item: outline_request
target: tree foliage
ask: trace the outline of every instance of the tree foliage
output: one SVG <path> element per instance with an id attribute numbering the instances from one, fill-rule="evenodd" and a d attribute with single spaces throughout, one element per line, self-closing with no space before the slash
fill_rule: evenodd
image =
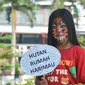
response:
<path id="1" fill-rule="evenodd" d="M 28 16 L 28 19 L 31 25 L 33 25 L 33 23 L 35 19 L 35 11 L 39 6 L 32 2 L 32 0 L 3 0 L 1 1 L 0 2 L 0 9 L 2 12 L 3 9 L 12 8 L 10 9 L 15 9 L 22 12 Z"/>
<path id="2" fill-rule="evenodd" d="M 12 61 L 11 61 L 13 57 L 15 57 L 19 54 L 16 53 L 15 55 L 12 50 L 12 45 L 10 44 L 0 43 L 0 71 L 2 71 L 2 73 L 6 70 L 10 69 L 12 66 Z M 10 40 L 11 38 L 11 36 L 0 36 L 0 40 L 4 40 L 2 39 L 6 40 L 4 39 Z M 1 75 L 1 74 L 0 73 L 0 75 Z"/>
<path id="3" fill-rule="evenodd" d="M 24 85 L 35 85 L 34 80 L 35 82 L 35 77 L 30 78 L 28 79 L 26 84 Z"/>
<path id="4" fill-rule="evenodd" d="M 81 35 L 83 36 L 78 36 L 78 39 L 81 45 L 81 46 L 85 48 L 85 36 Z"/>
<path id="5" fill-rule="evenodd" d="M 79 0 L 80 4 L 83 5 L 84 9 L 85 7 L 85 0 Z"/>

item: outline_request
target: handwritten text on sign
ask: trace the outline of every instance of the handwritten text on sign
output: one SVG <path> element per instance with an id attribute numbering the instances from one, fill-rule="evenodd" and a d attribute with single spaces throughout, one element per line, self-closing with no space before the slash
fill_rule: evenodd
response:
<path id="1" fill-rule="evenodd" d="M 46 74 L 52 71 L 53 69 L 54 71 L 54 67 L 55 69 L 58 64 L 59 64 L 61 57 L 61 56 L 59 52 L 55 47 L 48 45 L 37 45 L 33 47 L 28 50 L 22 57 L 20 62 L 22 70 L 29 75 L 38 76 Z"/>

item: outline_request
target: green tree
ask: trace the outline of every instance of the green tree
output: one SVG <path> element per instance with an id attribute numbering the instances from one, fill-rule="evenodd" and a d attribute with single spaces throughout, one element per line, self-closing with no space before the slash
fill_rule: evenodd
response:
<path id="1" fill-rule="evenodd" d="M 79 0 L 80 4 L 85 8 L 85 0 Z"/>
<path id="2" fill-rule="evenodd" d="M 16 41 L 16 35 L 15 31 L 16 27 L 16 10 L 20 11 L 21 12 L 22 12 L 27 15 L 29 21 L 31 26 L 33 26 L 35 18 L 35 10 L 36 10 L 38 6 L 31 1 L 33 0 L 1 0 L 0 3 L 0 11 L 7 9 L 5 10 L 10 9 L 11 9 L 9 13 L 10 14 L 11 12 L 11 18 L 12 32 L 12 39 L 11 39 L 13 47 L 13 53 L 15 53 Z M 13 65 L 15 65 L 15 59 L 14 57 L 12 61 Z M 15 73 L 15 70 L 12 71 Z M 10 17 L 9 15 L 8 17 Z M 10 20 L 9 19 L 9 21 L 10 21 Z M 15 69 L 15 68 L 14 67 L 14 69 Z"/>
<path id="3" fill-rule="evenodd" d="M 4 9 L 11 8 L 11 10 L 15 9 L 24 13 L 27 15 L 29 20 L 32 25 L 33 23 L 33 19 L 35 19 L 35 15 L 34 17 L 35 13 L 34 10 L 35 12 L 35 8 L 36 10 L 38 6 L 31 1 L 33 0 L 1 0 L 0 3 L 0 10 L 2 11 Z"/>
<path id="4" fill-rule="evenodd" d="M 78 35 L 79 44 L 80 42 L 81 46 L 85 48 L 85 36 L 81 35 L 79 37 Z"/>
<path id="5" fill-rule="evenodd" d="M 51 8 L 52 11 L 58 8 L 64 8 L 64 0 L 53 0 L 53 2 Z"/>
<path id="6" fill-rule="evenodd" d="M 35 77 L 30 78 L 28 79 L 26 84 L 24 85 L 35 85 L 34 80 L 35 82 Z"/>
<path id="7" fill-rule="evenodd" d="M 35 19 L 35 8 L 36 10 L 38 6 L 31 1 L 33 0 L 1 0 L 0 3 L 0 9 L 1 11 L 5 9 L 8 10 L 6 9 L 11 9 L 11 12 L 10 13 L 8 11 L 9 15 L 11 13 L 12 13 L 12 20 L 11 18 L 12 24 L 12 32 L 13 38 L 12 39 L 12 43 L 14 46 L 15 48 L 16 42 L 16 36 L 15 32 L 16 26 L 16 10 L 20 11 L 21 12 L 22 12 L 28 16 L 28 20 L 29 20 L 31 26 L 33 26 L 33 23 Z M 10 20 L 9 19 L 9 21 L 10 21 Z"/>
<path id="8" fill-rule="evenodd" d="M 7 72 L 7 70 L 11 72 L 11 70 L 12 64 L 11 66 L 12 62 L 11 61 L 13 56 L 15 56 L 15 54 L 13 54 L 12 50 L 12 46 L 13 45 L 9 44 L 8 45 L 4 43 L 0 43 L 0 76 L 2 81 L 2 79 L 3 73 Z M 12 37 L 10 36 L 0 36 L 0 40 L 11 40 Z M 17 56 L 17 55 L 16 54 L 16 56 Z"/>

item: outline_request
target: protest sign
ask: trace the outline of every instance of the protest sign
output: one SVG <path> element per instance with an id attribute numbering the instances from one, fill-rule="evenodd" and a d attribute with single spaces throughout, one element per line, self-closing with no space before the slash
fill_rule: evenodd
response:
<path id="1" fill-rule="evenodd" d="M 26 74 L 33 76 L 40 76 L 48 73 L 52 71 L 56 68 L 60 61 L 61 57 L 61 55 L 58 49 L 52 46 L 48 45 L 37 45 L 29 49 L 28 50 L 28 51 L 23 54 L 20 62 L 21 68 Z"/>

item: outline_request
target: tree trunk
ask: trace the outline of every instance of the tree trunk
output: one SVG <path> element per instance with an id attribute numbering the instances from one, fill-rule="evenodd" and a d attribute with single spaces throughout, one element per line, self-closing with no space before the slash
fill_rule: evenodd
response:
<path id="1" fill-rule="evenodd" d="M 12 39 L 13 51 L 14 55 L 16 51 L 16 10 L 14 9 L 12 9 Z M 15 74 L 15 57 L 13 55 L 12 62 L 12 66 L 13 64 L 12 70 L 12 74 L 14 77 L 14 84 L 15 85 L 15 76 L 14 76 Z"/>
<path id="2" fill-rule="evenodd" d="M 60 0 L 56 0 L 56 7 L 57 9 L 60 8 Z"/>

